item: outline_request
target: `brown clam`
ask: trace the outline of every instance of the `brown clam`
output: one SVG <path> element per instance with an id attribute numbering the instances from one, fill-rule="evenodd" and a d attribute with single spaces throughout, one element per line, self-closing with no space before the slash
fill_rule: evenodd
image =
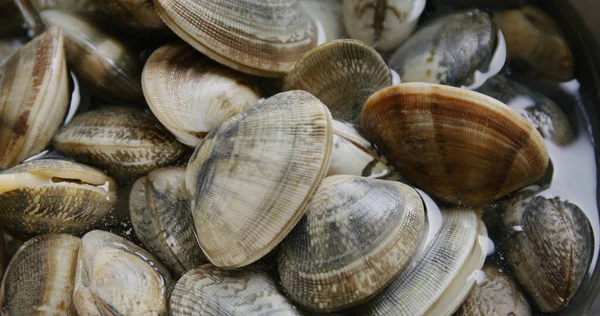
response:
<path id="1" fill-rule="evenodd" d="M 156 11 L 152 0 L 104 0 L 96 2 L 99 9 L 103 12 L 115 23 L 121 27 L 134 33 L 145 35 L 154 32 L 154 36 L 157 31 L 163 31 L 168 29 L 158 15 Z"/>
<path id="2" fill-rule="evenodd" d="M 81 243 L 79 238 L 68 235 L 51 234 L 36 237 L 26 242 L 15 255 L 8 266 L 0 287 L 0 315 L 77 315 L 74 308 L 72 297 L 73 292 L 77 258 Z"/>
<path id="3" fill-rule="evenodd" d="M 0 169 L 8 168 L 41 151 L 47 146 L 58 129 L 65 115 L 69 101 L 68 90 L 68 79 L 63 41 L 62 31 L 55 27 L 51 27 L 45 32 L 17 50 L 10 58 L 0 65 L 0 115 L 2 119 L 0 126 Z"/>
<path id="4" fill-rule="evenodd" d="M 544 141 L 533 125 L 524 118 L 497 100 L 469 90 L 427 83 L 409 83 L 386 88 L 373 95 L 365 104 L 361 118 L 361 126 L 366 135 L 373 138 L 385 155 L 398 165 L 400 171 L 411 181 L 441 200 L 456 204 L 482 204 L 493 201 L 537 180 L 543 176 L 548 165 L 549 157 Z"/>
<path id="5" fill-rule="evenodd" d="M 168 129 L 183 143 L 189 146 L 196 147 L 207 133 L 228 118 L 257 103 L 260 99 L 259 88 L 246 76 L 214 62 L 183 43 L 167 44 L 156 50 L 146 62 L 142 76 L 142 85 L 145 97 L 153 113 L 164 126 Z"/>
<path id="6" fill-rule="evenodd" d="M 305 13 L 297 0 L 273 0 L 255 1 L 251 0 L 229 1 L 197 0 L 155 0 L 156 9 L 169 28 L 193 47 L 212 59 L 237 70 L 256 75 L 271 77 L 280 77 L 290 70 L 303 54 L 317 45 L 317 30 L 315 25 Z"/>
<path id="7" fill-rule="evenodd" d="M 186 184 L 199 243 L 209 260 L 217 266 L 231 268 L 246 266 L 267 254 L 289 233 L 303 215 L 308 201 L 327 172 L 330 157 L 332 137 L 330 114 L 325 105 L 306 91 L 290 91 L 278 94 L 230 118 L 209 133 L 190 159 L 186 172 Z"/>
<path id="8" fill-rule="evenodd" d="M 283 90 L 306 90 L 318 98 L 327 105 L 332 114 L 333 118 L 345 121 L 354 122 L 359 118 L 362 107 L 364 103 L 370 95 L 379 90 L 392 84 L 392 77 L 388 67 L 378 52 L 365 43 L 356 40 L 344 39 L 329 42 L 319 46 L 306 53 L 290 73 L 285 76 Z"/>

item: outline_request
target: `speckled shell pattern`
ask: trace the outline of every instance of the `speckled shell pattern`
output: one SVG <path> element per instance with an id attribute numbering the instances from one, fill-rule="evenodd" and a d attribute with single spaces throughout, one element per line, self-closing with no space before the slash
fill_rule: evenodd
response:
<path id="1" fill-rule="evenodd" d="M 524 118 L 497 100 L 469 90 L 427 83 L 409 83 L 390 87 L 379 91 L 366 102 L 361 118 L 361 126 L 363 130 L 392 162 L 396 163 L 400 170 L 408 179 L 434 196 L 449 203 L 474 205 L 487 203 L 502 197 L 541 178 L 548 166 L 549 158 L 544 141 L 533 125 Z"/>
<path id="2" fill-rule="evenodd" d="M 211 262 L 217 266 L 231 268 L 245 266 L 259 259 L 275 247 L 291 230 L 303 215 L 308 202 L 327 171 L 329 165 L 332 139 L 331 118 L 326 106 L 313 96 L 304 91 L 291 91 L 275 95 L 229 119 L 209 133 L 191 157 L 186 170 L 186 185 L 200 245 Z"/>
<path id="3" fill-rule="evenodd" d="M 171 30 L 193 47 L 207 56 L 233 69 L 252 74 L 271 77 L 280 77 L 290 70 L 303 54 L 317 45 L 318 37 L 316 26 L 312 20 L 307 16 L 297 0 L 243 0 L 239 1 L 227 0 L 223 1 L 203 0 L 155 0 L 155 5 L 160 16 Z"/>

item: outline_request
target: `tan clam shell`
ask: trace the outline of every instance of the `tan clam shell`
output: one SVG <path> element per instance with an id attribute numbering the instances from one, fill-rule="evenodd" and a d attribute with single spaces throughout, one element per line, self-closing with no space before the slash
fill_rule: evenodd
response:
<path id="1" fill-rule="evenodd" d="M 358 305 L 382 290 L 404 269 L 417 249 L 424 234 L 425 219 L 423 203 L 419 194 L 412 188 L 399 182 L 367 179 L 355 176 L 332 176 L 324 179 L 309 203 L 306 214 L 282 244 L 278 259 L 278 267 L 283 287 L 293 300 L 310 309 L 322 312 L 330 312 Z"/>
<path id="2" fill-rule="evenodd" d="M 36 237 L 26 242 L 15 255 L 7 268 L 0 287 L 0 313 L 4 315 L 77 315 L 73 305 L 72 296 L 76 271 L 76 262 L 81 243 L 79 238 L 68 235 L 51 234 Z"/>
<path id="3" fill-rule="evenodd" d="M 17 50 L 10 58 L 0 65 L 0 113 L 2 120 L 0 127 L 0 169 L 8 168 L 41 151 L 47 146 L 58 129 L 65 115 L 69 101 L 68 90 L 68 80 L 62 31 L 55 27 L 51 27 L 45 32 Z"/>
<path id="4" fill-rule="evenodd" d="M 172 316 L 198 315 L 245 316 L 274 315 L 301 315 L 296 309 L 279 291 L 276 282 L 264 271 L 258 269 L 222 270 L 210 264 L 206 264 L 185 274 L 176 284 L 171 295 L 169 303 L 170 312 Z"/>
<path id="5" fill-rule="evenodd" d="M 185 184 L 185 168 L 175 167 L 154 170 L 136 181 L 132 188 L 129 203 L 132 224 L 136 234 L 150 252 L 156 255 L 178 275 L 182 275 L 187 271 L 208 262 L 196 240 Z"/>
<path id="6" fill-rule="evenodd" d="M 159 31 L 163 31 L 168 29 L 157 13 L 154 6 L 153 0 L 106 0 L 102 1 L 97 1 L 96 3 L 101 11 L 107 14 L 111 19 L 114 22 L 123 28 L 136 33 L 144 34 Z"/>
<path id="7" fill-rule="evenodd" d="M 137 51 L 126 45 L 125 41 L 105 33 L 89 22 L 77 16 L 56 10 L 45 10 L 40 13 L 42 20 L 49 25 L 56 25 L 63 30 L 65 38 L 65 48 L 69 63 L 79 78 L 87 82 L 99 94 L 108 94 L 116 98 L 131 101 L 139 101 L 144 99 L 141 87 L 141 81 L 142 63 Z"/>
<path id="8" fill-rule="evenodd" d="M 148 252 L 123 238 L 107 232 L 97 230 L 87 233 L 82 239 L 81 247 L 77 261 L 77 270 L 73 295 L 73 301 L 77 311 L 81 315 L 167 315 L 167 304 L 168 290 L 173 281 L 168 270 Z"/>
<path id="9" fill-rule="evenodd" d="M 168 165 L 176 161 L 185 149 L 151 114 L 137 109 L 120 106 L 108 106 L 76 115 L 67 125 L 61 128 L 55 136 L 53 144 L 58 151 L 79 161 L 102 167 L 112 175 L 122 177 L 140 176 L 156 168 Z"/>
<path id="10" fill-rule="evenodd" d="M 359 118 L 364 102 L 375 92 L 392 84 L 392 78 L 388 67 L 378 52 L 363 42 L 347 39 L 342 39 L 329 42 L 319 46 L 306 53 L 290 73 L 285 76 L 283 90 L 306 90 L 318 98 L 327 105 L 332 114 L 333 118 L 344 121 L 354 122 Z"/>
<path id="11" fill-rule="evenodd" d="M 186 185 L 191 202 L 192 213 L 199 242 L 204 252 L 212 263 L 220 267 L 234 268 L 247 265 L 261 258 L 276 246 L 292 229 L 302 216 L 309 200 L 327 171 L 330 157 L 332 137 L 330 113 L 323 103 L 305 91 L 291 91 L 275 95 L 229 119 L 209 133 L 191 157 L 186 173 Z"/>
<path id="12" fill-rule="evenodd" d="M 214 62 L 183 43 L 167 44 L 156 50 L 149 58 L 144 67 L 142 78 L 142 85 L 145 97 L 153 113 L 166 128 L 170 131 L 183 143 L 189 146 L 196 147 L 207 133 L 228 118 L 257 103 L 260 98 L 259 89 L 248 77 Z"/>
<path id="13" fill-rule="evenodd" d="M 315 25 L 304 12 L 297 0 L 272 0 L 254 1 L 250 0 L 230 1 L 196 0 L 155 0 L 156 8 L 160 16 L 173 32 L 203 54 L 227 66 L 246 73 L 270 77 L 280 77 L 291 70 L 304 53 L 317 45 L 317 31 Z"/>
<path id="14" fill-rule="evenodd" d="M 411 181 L 441 200 L 452 203 L 481 204 L 495 200 L 537 180 L 545 174 L 549 159 L 547 150 L 542 138 L 531 123 L 499 101 L 469 90 L 427 83 L 407 83 L 384 89 L 375 94 L 366 102 L 361 119 L 361 126 L 366 135 L 373 138 L 385 155 L 398 165 L 400 171 Z"/>
<path id="15" fill-rule="evenodd" d="M 74 162 L 63 160 L 45 159 L 31 161 L 0 172 L 0 227 L 14 236 L 32 236 L 50 233 L 68 233 L 79 234 L 84 232 L 109 212 L 116 201 L 116 183 L 102 171 Z"/>

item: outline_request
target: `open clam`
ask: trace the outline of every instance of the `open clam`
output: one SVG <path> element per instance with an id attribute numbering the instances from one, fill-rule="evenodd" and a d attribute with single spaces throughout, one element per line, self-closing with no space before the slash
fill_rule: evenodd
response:
<path id="1" fill-rule="evenodd" d="M 283 90 L 304 90 L 309 92 L 326 104 L 335 119 L 354 122 L 358 119 L 364 103 L 371 94 L 383 88 L 392 84 L 392 77 L 390 71 L 378 52 L 365 43 L 355 40 L 343 39 L 329 42 L 319 46 L 306 53 L 290 73 L 285 76 Z"/>
<path id="2" fill-rule="evenodd" d="M 67 233 L 80 234 L 108 213 L 116 201 L 116 187 L 115 182 L 100 170 L 77 163 L 63 160 L 46 159 L 28 162 L 0 172 L 0 228 L 15 236 L 31 236 L 49 233 Z"/>
<path id="3" fill-rule="evenodd" d="M 169 28 L 192 46 L 207 56 L 225 65 L 240 71 L 261 76 L 280 77 L 290 70 L 303 54 L 317 45 L 318 35 L 315 23 L 307 16 L 297 0 L 276 0 L 254 1 L 250 0 L 232 1 L 190 0 L 155 0 L 156 9 Z"/>
<path id="4" fill-rule="evenodd" d="M 292 229 L 304 213 L 308 201 L 327 172 L 330 158 L 332 135 L 330 114 L 325 105 L 305 91 L 290 91 L 275 95 L 229 119 L 209 133 L 190 159 L 186 172 L 186 185 L 200 245 L 211 262 L 220 267 L 234 268 L 247 265 L 261 258 L 274 248 Z"/>
<path id="5" fill-rule="evenodd" d="M 469 90 L 427 83 L 409 83 L 390 87 L 377 92 L 365 104 L 361 118 L 361 126 L 366 135 L 373 138 L 384 154 L 397 164 L 404 176 L 436 197 L 450 203 L 482 204 L 493 201 L 537 180 L 543 176 L 548 165 L 549 157 L 544 141 L 533 125 L 524 118 L 497 100 Z"/>
<path id="6" fill-rule="evenodd" d="M 164 126 L 168 129 L 183 143 L 189 146 L 196 147 L 207 133 L 228 118 L 257 103 L 260 98 L 259 89 L 248 76 L 238 73 L 215 62 L 200 54 L 186 44 L 179 43 L 165 45 L 154 52 L 145 64 L 142 79 L 142 85 L 145 97 L 153 113 Z"/>
<path id="7" fill-rule="evenodd" d="M 418 193 L 412 188 L 399 182 L 380 180 L 372 180 L 355 176 L 332 176 L 324 179 L 308 205 L 306 214 L 282 244 L 278 259 L 278 268 L 283 287 L 293 300 L 313 310 L 328 312 L 344 309 L 360 304 L 382 290 L 402 271 L 417 249 L 424 234 L 425 219 L 423 203 Z"/>
<path id="8" fill-rule="evenodd" d="M 54 134 L 58 129 L 65 115 L 69 101 L 68 90 L 68 79 L 62 31 L 56 27 L 52 27 L 20 48 L 0 66 L 0 115 L 2 119 L 0 126 L 0 169 L 12 167 L 27 158 L 42 151 L 50 142 Z"/>

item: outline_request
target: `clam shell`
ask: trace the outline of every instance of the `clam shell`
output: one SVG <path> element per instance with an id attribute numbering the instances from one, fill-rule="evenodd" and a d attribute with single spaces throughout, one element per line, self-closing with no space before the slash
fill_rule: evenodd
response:
<path id="1" fill-rule="evenodd" d="M 361 119 L 361 127 L 368 137 L 372 137 L 383 153 L 398 165 L 400 171 L 411 181 L 441 200 L 452 203 L 482 204 L 493 201 L 537 180 L 544 175 L 549 161 L 548 153 L 542 137 L 527 120 L 500 102 L 484 95 L 464 89 L 425 83 L 409 83 L 383 89 L 372 96 L 365 104 Z"/>
<path id="2" fill-rule="evenodd" d="M 11 56 L 11 55 L 30 40 L 24 37 L 15 37 L 13 38 L 0 39 L 0 65 Z"/>
<path id="3" fill-rule="evenodd" d="M 110 106 L 76 115 L 68 124 L 60 129 L 54 138 L 54 146 L 58 151 L 79 161 L 102 167 L 113 175 L 121 177 L 129 177 L 142 175 L 156 168 L 171 164 L 183 153 L 184 147 L 149 113 L 132 108 L 113 106 Z"/>
<path id="4" fill-rule="evenodd" d="M 413 188 L 398 182 L 379 180 L 371 180 L 355 176 L 334 176 L 325 178 L 308 204 L 306 214 L 282 244 L 278 259 L 278 267 L 283 287 L 293 300 L 310 309 L 322 312 L 329 312 L 348 308 L 360 304 L 385 288 L 405 267 L 417 249 L 424 234 L 425 219 L 423 203 L 420 196 Z"/>
<path id="5" fill-rule="evenodd" d="M 325 1 L 321 0 L 301 0 L 300 3 L 308 15 L 314 18 L 315 22 L 322 27 L 325 34 L 324 42 L 346 37 L 343 22 L 343 5 L 342 0 L 329 0 Z M 318 25 L 316 29 L 320 29 Z"/>
<path id="6" fill-rule="evenodd" d="M 508 58 L 517 66 L 524 66 L 534 70 L 535 74 L 559 81 L 567 81 L 573 79 L 575 66 L 573 55 L 564 37 L 563 33 L 551 16 L 533 5 L 526 5 L 518 9 L 504 11 L 494 15 L 494 21 L 502 31 L 506 39 Z"/>
<path id="7" fill-rule="evenodd" d="M 77 261 L 77 270 L 73 295 L 73 301 L 78 313 L 84 315 L 167 315 L 167 305 L 168 289 L 173 281 L 167 269 L 148 252 L 123 238 L 104 231 L 93 231 L 86 234 L 82 239 L 81 247 Z"/>
<path id="8" fill-rule="evenodd" d="M 156 33 L 168 29 L 156 12 L 154 5 L 153 0 L 105 0 L 96 2 L 100 10 L 106 14 L 111 20 L 122 28 L 137 34 L 149 34 L 152 32 Z"/>
<path id="9" fill-rule="evenodd" d="M 49 25 L 56 25 L 63 30 L 65 37 L 65 45 L 68 61 L 79 78 L 85 81 L 99 94 L 108 94 L 113 97 L 129 101 L 138 101 L 144 99 L 141 87 L 141 78 L 142 64 L 138 52 L 126 45 L 125 41 L 109 35 L 87 21 L 74 15 L 54 10 L 45 10 L 40 13 L 43 21 Z"/>
<path id="10" fill-rule="evenodd" d="M 285 76 L 283 90 L 304 90 L 309 92 L 326 104 L 335 119 L 352 122 L 356 121 L 360 115 L 363 104 L 371 94 L 392 84 L 391 74 L 385 62 L 377 52 L 365 43 L 354 40 L 343 39 L 329 42 L 319 46 L 305 54 L 291 72 Z"/>
<path id="11" fill-rule="evenodd" d="M 206 264 L 185 274 L 176 284 L 171 295 L 169 303 L 171 315 L 220 315 L 224 316 L 293 315 L 301 315 L 296 309 L 278 290 L 276 282 L 265 272 L 259 269 L 225 270 L 220 269 L 210 264 Z"/>
<path id="12" fill-rule="evenodd" d="M 166 45 L 156 50 L 147 61 L 142 76 L 142 86 L 147 101 L 154 115 L 183 143 L 189 146 L 196 147 L 207 133 L 228 118 L 257 103 L 260 98 L 259 90 L 255 83 L 251 82 L 249 77 L 241 74 L 214 62 L 198 53 L 186 44 L 177 43 Z"/>
<path id="13" fill-rule="evenodd" d="M 28 162 L 0 172 L 0 227 L 7 232 L 16 236 L 31 236 L 50 233 L 69 233 L 78 234 L 82 233 L 107 214 L 116 201 L 116 183 L 101 171 L 78 163 L 62 160 L 46 159 Z"/>
<path id="14" fill-rule="evenodd" d="M 51 234 L 33 238 L 25 243 L 14 256 L 5 273 L 0 288 L 0 312 L 4 315 L 76 315 L 72 299 L 76 269 L 76 262 L 81 243 L 79 238 L 68 235 Z"/>
<path id="15" fill-rule="evenodd" d="M 191 269 L 195 268 L 208 261 L 203 254 L 196 240 L 185 184 L 185 168 L 171 167 L 152 171 L 148 175 L 137 180 L 131 189 L 130 206 L 131 221 L 136 234 L 150 252 L 156 255 L 179 276 Z"/>
<path id="16" fill-rule="evenodd" d="M 303 215 L 308 201 L 327 172 L 330 158 L 332 138 L 330 113 L 323 103 L 305 91 L 291 91 L 275 95 L 229 119 L 208 134 L 192 156 L 186 170 L 186 185 L 199 242 L 204 252 L 212 263 L 220 267 L 234 268 L 247 265 L 261 258 L 276 246 L 291 230 Z"/>
<path id="17" fill-rule="evenodd" d="M 518 280 L 538 307 L 544 312 L 554 312 L 564 308 L 576 292 L 587 273 L 593 251 L 593 238 L 590 223 L 584 212 L 574 204 L 562 201 L 558 198 L 549 199 L 539 196 L 535 196 L 523 200 L 517 199 L 506 208 L 503 220 L 504 234 L 501 240 L 502 248 L 507 259 L 509 266 Z"/>
<path id="18" fill-rule="evenodd" d="M 41 151 L 47 146 L 58 129 L 65 115 L 69 101 L 68 92 L 68 81 L 62 31 L 55 27 L 51 27 L 45 32 L 17 50 L 10 58 L 0 65 L 0 113 L 2 120 L 0 127 L 0 169 L 8 168 Z"/>
<path id="19" fill-rule="evenodd" d="M 171 30 L 200 52 L 224 65 L 246 73 L 270 77 L 280 77 L 290 70 L 303 54 L 317 45 L 317 32 L 315 24 L 309 18 L 296 0 L 273 0 L 255 1 L 251 0 L 229 1 L 195 0 L 154 0 L 159 15 Z"/>

